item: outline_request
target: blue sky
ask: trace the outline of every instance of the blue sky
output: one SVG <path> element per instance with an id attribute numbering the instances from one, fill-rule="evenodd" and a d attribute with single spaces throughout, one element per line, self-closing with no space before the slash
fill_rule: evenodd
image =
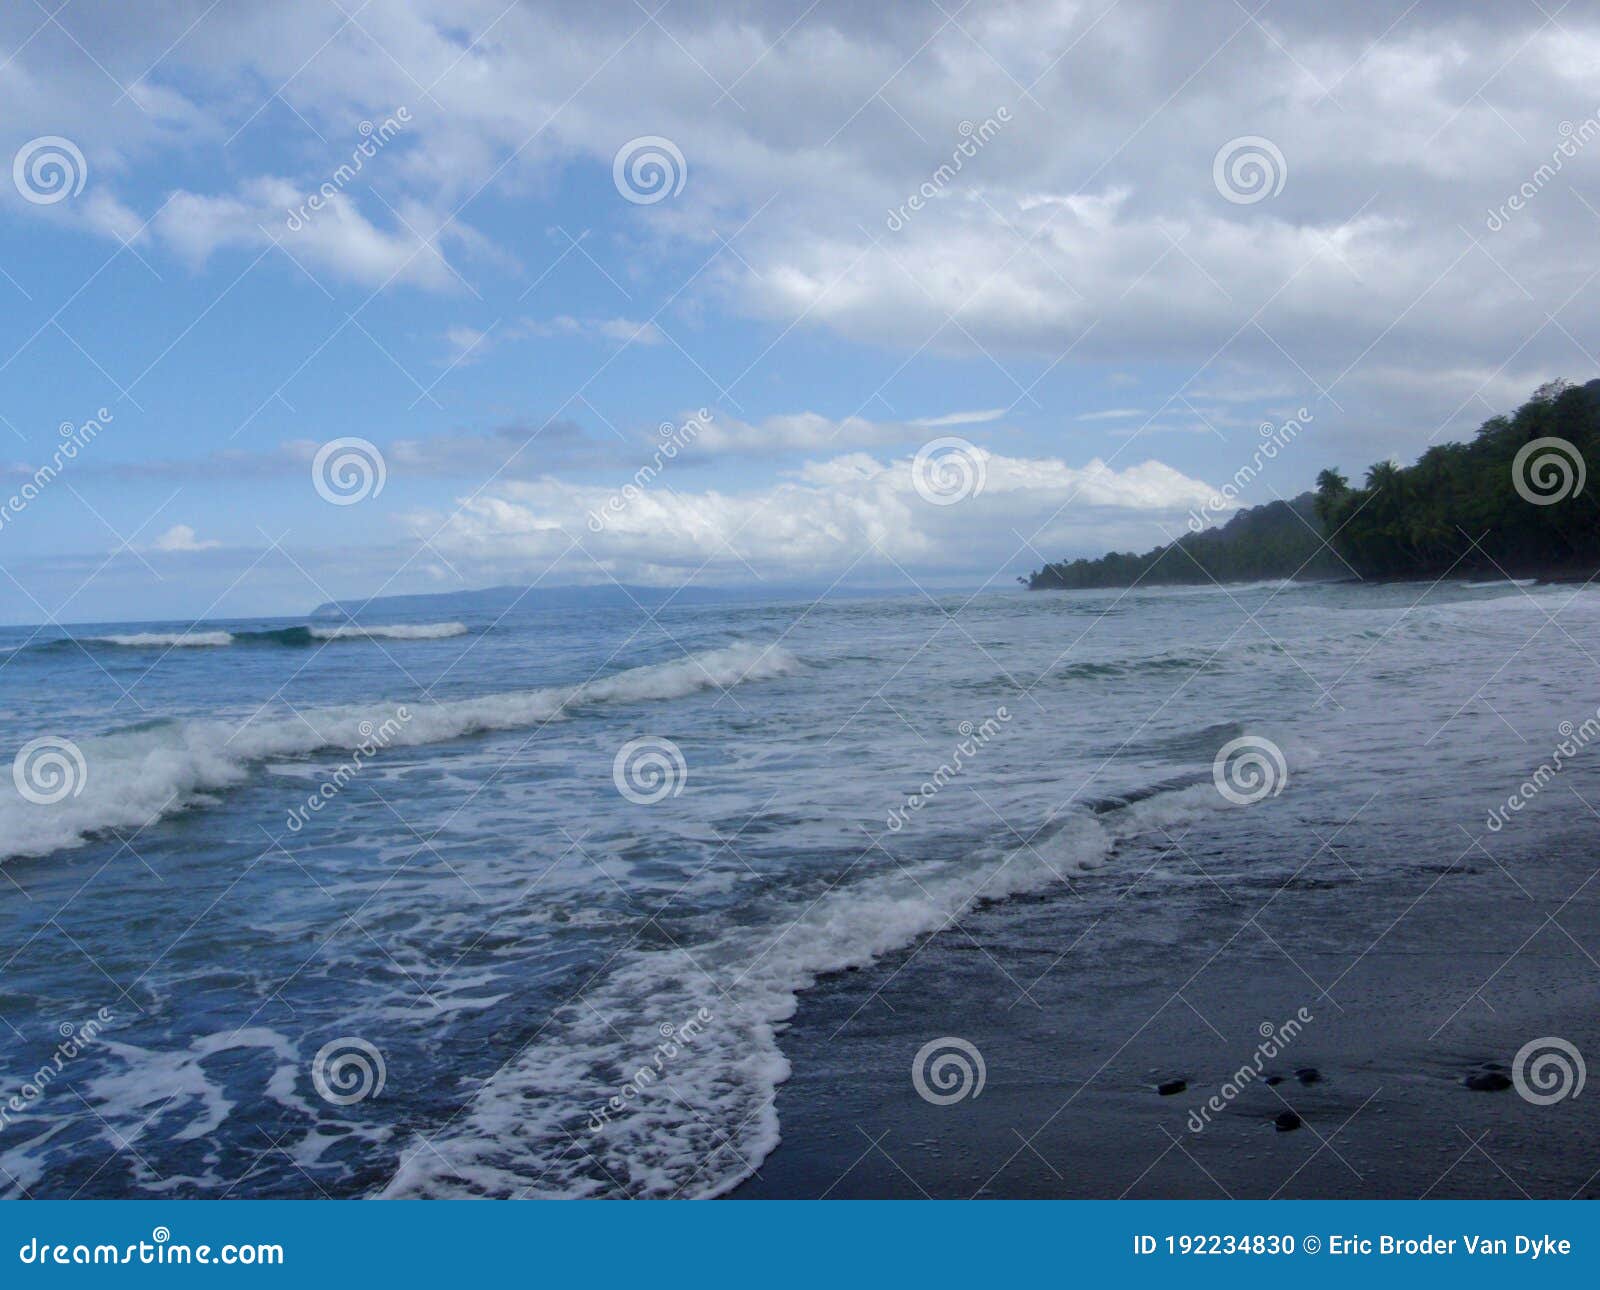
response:
<path id="1" fill-rule="evenodd" d="M 0 191 L 0 493 L 15 497 L 0 528 L 0 620 L 38 622 L 300 613 L 326 598 L 528 582 L 1005 586 L 1045 558 L 1157 544 L 1250 462 L 1246 505 L 1301 491 L 1328 464 L 1352 470 L 1465 434 L 1551 377 L 1592 378 L 1597 157 L 1588 154 L 1600 33 L 1587 17 L 1493 6 L 1375 5 L 1351 15 L 1298 6 L 1186 5 L 1181 18 L 1135 3 L 751 6 L 446 3 L 99 4 L 11 5 L 0 19 L 0 141 L 15 167 Z M 382 491 L 335 506 L 313 484 L 317 448 L 349 436 L 369 441 L 383 461 Z M 952 506 L 918 491 L 918 449 L 942 445 L 982 479 Z M 638 139 L 665 139 L 670 193 L 623 192 L 615 162 Z M 104 408 L 110 420 L 81 453 L 20 499 L 63 437 Z M 704 408 L 708 425 L 662 465 L 660 428 Z M 1304 428 L 1272 462 L 1259 462 L 1260 433 L 1305 410 Z M 649 478 L 600 532 L 584 518 L 644 469 Z M 289 215 L 324 183 L 336 194 L 321 211 Z M 337 177 L 367 139 L 358 174 Z"/>

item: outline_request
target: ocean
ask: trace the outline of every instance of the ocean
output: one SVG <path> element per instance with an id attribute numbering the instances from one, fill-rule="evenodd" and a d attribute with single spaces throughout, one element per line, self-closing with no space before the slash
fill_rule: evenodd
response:
<path id="1" fill-rule="evenodd" d="M 17 759 L 0 795 L 4 959 L 0 968 L 0 1192 L 37 1197 L 717 1196 L 751 1178 L 786 1136 L 778 1091 L 791 1074 L 785 1031 L 808 989 L 852 968 L 868 979 L 931 938 L 959 938 L 975 913 L 1003 957 L 1009 919 L 1036 950 L 1040 896 L 1140 878 L 1140 899 L 1095 903 L 1096 951 L 1064 965 L 1113 1009 L 1125 956 L 1157 927 L 1178 940 L 1199 903 L 1238 881 L 1267 888 L 1329 869 L 1327 900 L 1359 901 L 1363 878 L 1432 884 L 1470 852 L 1481 882 L 1503 881 L 1484 855 L 1581 821 L 1597 775 L 1584 755 L 1600 594 L 1589 588 L 1508 584 L 1273 585 L 941 596 L 456 614 L 443 607 L 340 624 L 302 619 L 0 630 L 0 746 Z M 1067 902 L 1049 924 L 1063 959 L 1087 916 Z M 1337 831 L 1356 820 L 1383 844 L 1341 852 Z"/>

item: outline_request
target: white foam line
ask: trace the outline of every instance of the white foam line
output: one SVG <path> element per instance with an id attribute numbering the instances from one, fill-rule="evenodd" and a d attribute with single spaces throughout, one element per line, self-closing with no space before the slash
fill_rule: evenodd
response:
<path id="1" fill-rule="evenodd" d="M 465 624 L 458 622 L 411 625 L 350 625 L 334 627 L 312 627 L 308 630 L 313 638 L 331 640 L 353 638 L 386 639 L 442 639 L 466 634 L 468 630 Z"/>
<path id="2" fill-rule="evenodd" d="M 779 647 L 739 644 L 666 663 L 635 668 L 583 685 L 511 692 L 416 706 L 401 703 L 348 705 L 284 716 L 275 712 L 238 723 L 219 719 L 183 720 L 160 727 L 78 740 L 85 770 L 76 794 L 50 804 L 31 802 L 12 783 L 0 787 L 0 856 L 42 855 L 78 845 L 102 830 L 138 830 L 159 818 L 203 801 L 207 794 L 246 782 L 254 765 L 272 758 L 301 756 L 327 749 L 354 750 L 379 739 L 378 747 L 425 745 L 480 732 L 525 728 L 565 716 L 569 709 L 595 703 L 668 700 L 704 690 L 786 675 L 799 669 L 797 659 Z"/>

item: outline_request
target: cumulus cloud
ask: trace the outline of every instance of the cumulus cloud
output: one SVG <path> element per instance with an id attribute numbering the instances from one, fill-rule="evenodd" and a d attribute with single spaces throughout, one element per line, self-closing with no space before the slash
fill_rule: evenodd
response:
<path id="1" fill-rule="evenodd" d="M 713 6 L 684 6 L 666 24 L 574 2 L 507 8 L 493 0 L 418 0 L 365 13 L 358 27 L 313 2 L 237 13 L 188 4 L 93 11 L 97 53 L 147 110 L 88 120 L 82 90 L 99 73 L 80 58 L 53 82 L 21 57 L 0 91 L 13 119 L 83 126 L 97 174 L 112 175 L 172 144 L 249 128 L 263 105 L 222 91 L 220 82 L 277 85 L 293 111 L 333 140 L 376 105 L 415 104 L 415 123 L 380 166 L 396 214 L 343 195 L 288 248 L 317 270 L 372 286 L 392 279 L 447 290 L 455 284 L 439 240 L 472 235 L 447 215 L 486 186 L 511 194 L 548 182 L 576 159 L 606 169 L 620 142 L 645 133 L 671 137 L 694 176 L 679 200 L 652 208 L 651 239 L 716 247 L 717 226 L 740 229 L 697 285 L 753 316 L 829 329 L 874 344 L 961 354 L 1185 363 L 1195 374 L 1226 361 L 1356 404 L 1364 393 L 1439 412 L 1441 400 L 1392 376 L 1422 361 L 1511 376 L 1521 390 L 1557 369 L 1588 376 L 1593 347 L 1564 337 L 1593 295 L 1568 296 L 1600 262 L 1582 186 L 1600 174 L 1600 146 L 1576 152 L 1498 232 L 1489 220 L 1597 110 L 1587 56 L 1600 42 L 1593 14 L 1433 2 L 1243 11 L 1229 0 L 1170 7 L 1029 1 L 950 12 L 762 2 L 731 15 Z M 298 178 L 248 177 L 226 192 L 175 191 L 158 233 L 183 255 L 200 262 L 224 246 L 250 248 L 319 177 L 311 163 Z M 1283 159 L 1284 183 L 1267 201 L 1231 203 L 1213 181 L 1215 154 L 1241 135 L 1267 138 Z M 898 233 L 883 218 L 921 188 L 1003 107 L 1012 117 Z M 624 318 L 547 321 L 620 340 Z M 107 206 L 97 220 L 125 236 L 130 221 Z M 6 26 L 14 48 L 30 33 L 20 16 Z"/>
<path id="2" fill-rule="evenodd" d="M 706 418 L 696 417 L 696 433 L 684 443 L 685 455 L 776 456 L 838 452 L 848 448 L 919 445 L 928 440 L 930 430 L 993 423 L 1006 415 L 1006 409 L 959 411 L 906 420 L 879 420 L 855 415 L 832 417 L 812 411 L 778 414 L 753 422 L 713 409 Z M 680 415 L 679 422 L 695 414 Z"/>
<path id="3" fill-rule="evenodd" d="M 1117 469 L 1096 458 L 1077 468 L 1061 460 L 1008 457 L 977 449 L 972 463 L 982 486 L 953 504 L 936 504 L 920 486 L 913 457 L 882 460 L 863 452 L 810 462 L 770 486 L 738 491 L 676 487 L 670 462 L 635 487 L 627 478 L 612 486 L 579 486 L 549 478 L 513 483 L 462 499 L 453 513 L 414 515 L 411 527 L 454 564 L 464 563 L 487 576 L 521 576 L 549 569 L 552 577 L 592 582 L 602 571 L 624 581 L 675 583 L 693 577 L 725 583 L 803 577 L 865 581 L 901 572 L 935 581 L 1004 579 L 1038 563 L 1036 548 L 1056 552 L 1100 542 L 1104 535 L 1145 547 L 1181 530 L 1185 513 L 1214 496 L 1213 487 L 1154 460 Z"/>
<path id="4" fill-rule="evenodd" d="M 1235 449 L 1212 439 L 1281 408 L 1313 407 L 1319 448 L 1302 470 L 1410 454 L 1512 405 L 1548 377 L 1600 375 L 1592 321 L 1600 304 L 1600 105 L 1592 78 L 1600 19 L 1586 10 L 1439 0 L 1332 6 L 1029 0 L 956 9 L 761 0 L 738 9 L 687 0 L 659 16 L 583 1 L 413 0 L 347 13 L 317 0 L 254 7 L 77 1 L 58 16 L 93 61 L 25 7 L 0 13 L 0 105 L 16 136 L 66 134 L 82 142 L 94 181 L 81 200 L 41 209 L 3 191 L 6 219 L 57 219 L 148 254 L 228 270 L 268 249 L 278 272 L 358 285 L 457 293 L 417 334 L 446 340 L 446 364 L 473 362 L 507 339 L 574 338 L 664 363 L 686 359 L 739 386 L 687 454 L 709 473 L 648 492 L 659 535 L 607 530 L 599 558 L 642 572 L 704 560 L 821 565 L 862 550 L 940 565 L 999 563 L 1013 527 L 1047 554 L 1153 541 L 1162 508 L 1129 501 L 1141 480 L 1158 496 L 1184 492 L 1142 458 L 1149 434 L 1197 473 L 1233 474 Z M 522 474 L 523 484 L 489 488 L 446 526 L 456 556 L 516 560 L 571 529 L 593 503 L 590 485 L 525 480 L 529 462 L 488 433 L 407 430 L 394 461 L 419 475 Z M 986 492 L 962 507 L 913 509 L 900 481 L 909 452 L 938 429 L 985 424 L 997 410 L 937 411 L 1013 398 L 1022 415 L 1099 447 L 1122 500 L 1087 502 L 1101 486 L 1052 474 L 1038 458 L 993 456 Z M 841 347 L 854 376 L 911 382 L 939 363 L 933 414 L 909 421 L 869 418 L 810 390 L 775 403 L 783 338 L 811 334 Z M 612 198 L 611 163 L 622 143 L 645 134 L 670 138 L 688 163 L 682 194 L 646 208 Z M 286 218 L 348 152 L 358 124 L 407 102 L 415 120 L 365 174 L 295 229 Z M 467 313 L 477 288 L 526 290 L 570 269 L 597 294 Z M 1267 192 L 1233 192 L 1218 156 L 1244 137 L 1269 142 Z M 578 220 L 550 254 L 527 211 L 558 192 Z M 1002 394 L 965 394 L 951 372 L 1008 377 Z M 761 357 L 747 380 L 727 358 L 746 334 Z M 613 464 L 585 448 L 555 464 L 601 473 Z M 106 111 L 108 73 L 142 109 Z M 775 458 L 765 487 L 749 482 L 766 454 Z M 281 467 L 265 450 L 248 469 Z M 817 464 L 779 478 L 802 455 Z"/>
<path id="5" fill-rule="evenodd" d="M 883 423 L 856 416 L 835 419 L 810 411 L 770 416 L 755 424 L 722 414 L 715 414 L 703 424 L 687 448 L 690 455 L 707 453 L 757 455 L 777 453 L 837 451 L 844 447 L 905 442 L 922 432 L 902 423 Z"/>
<path id="6" fill-rule="evenodd" d="M 219 541 L 199 539 L 194 528 L 184 524 L 176 524 L 158 536 L 151 544 L 151 550 L 164 553 L 184 553 L 215 549 L 221 545 Z"/>

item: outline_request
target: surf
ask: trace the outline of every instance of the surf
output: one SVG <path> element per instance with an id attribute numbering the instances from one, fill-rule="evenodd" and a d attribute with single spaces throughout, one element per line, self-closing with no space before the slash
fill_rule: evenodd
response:
<path id="1" fill-rule="evenodd" d="M 84 768 L 70 795 L 48 804 L 31 802 L 18 793 L 0 795 L 0 857 L 39 856 L 77 846 L 108 830 L 141 829 L 154 821 L 207 802 L 214 793 L 247 783 L 254 767 L 270 759 L 301 757 L 322 751 L 360 749 L 373 731 L 405 708 L 408 717 L 385 747 L 428 745 L 481 733 L 536 727 L 592 705 L 669 700 L 702 691 L 790 675 L 801 668 L 797 658 L 778 646 L 743 643 L 690 655 L 676 661 L 638 667 L 571 686 L 512 691 L 433 703 L 410 701 L 351 704 L 291 714 L 276 710 L 237 721 L 214 718 L 145 723 L 139 729 L 74 740 Z"/>
<path id="2" fill-rule="evenodd" d="M 58 638 L 40 643 L 38 648 L 59 650 L 76 647 L 105 647 L 164 650 L 199 647 L 254 646 L 308 647 L 319 643 L 349 640 L 399 641 L 447 639 L 467 635 L 470 629 L 461 621 L 420 624 L 350 624 L 335 626 L 294 626 L 254 630 L 192 630 L 168 632 L 153 631 Z"/>

